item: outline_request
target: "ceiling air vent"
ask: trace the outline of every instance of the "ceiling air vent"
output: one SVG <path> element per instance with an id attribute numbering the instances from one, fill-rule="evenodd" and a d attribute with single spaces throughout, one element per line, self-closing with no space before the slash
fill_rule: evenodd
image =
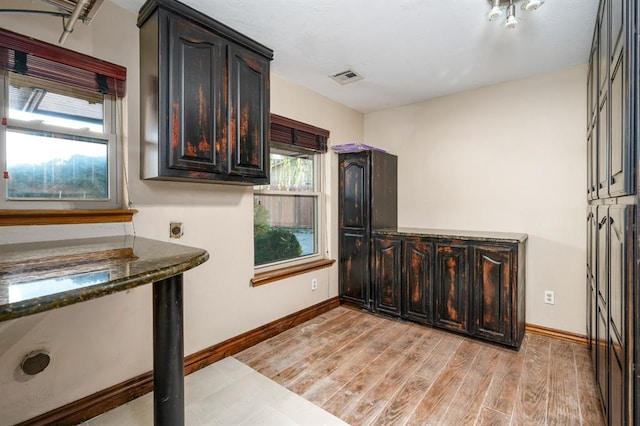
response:
<path id="1" fill-rule="evenodd" d="M 348 70 L 341 72 L 328 76 L 340 84 L 343 85 L 355 82 L 363 79 L 364 77 L 353 70 Z"/>

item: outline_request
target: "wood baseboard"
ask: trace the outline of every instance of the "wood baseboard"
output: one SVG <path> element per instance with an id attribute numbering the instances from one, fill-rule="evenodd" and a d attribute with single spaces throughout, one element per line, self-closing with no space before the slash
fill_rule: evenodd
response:
<path id="1" fill-rule="evenodd" d="M 588 342 L 587 336 L 575 333 L 565 331 L 527 323 L 525 327 L 526 332 L 534 333 L 537 334 L 552 338 L 559 339 L 587 346 Z"/>
<path id="2" fill-rule="evenodd" d="M 133 400 L 153 390 L 153 372 L 147 372 L 138 376 L 68 404 L 21 423 L 16 426 L 75 425 Z M 289 315 L 185 357 L 184 375 L 190 374 L 219 360 L 239 352 L 335 308 L 341 305 L 338 296 L 325 301 Z"/>

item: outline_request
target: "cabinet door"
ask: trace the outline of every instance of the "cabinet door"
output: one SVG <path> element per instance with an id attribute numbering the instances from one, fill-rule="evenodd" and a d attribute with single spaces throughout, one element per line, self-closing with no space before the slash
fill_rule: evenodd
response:
<path id="1" fill-rule="evenodd" d="M 608 250 L 608 232 L 609 228 L 608 224 L 609 220 L 608 215 L 609 206 L 598 206 L 597 213 L 598 224 L 597 241 L 597 277 L 596 282 L 599 304 L 601 304 L 606 312 L 608 308 L 609 293 Z"/>
<path id="2" fill-rule="evenodd" d="M 512 310 L 513 303 L 512 296 L 514 257 L 514 249 L 509 247 L 486 247 L 473 247 L 473 310 L 472 333 L 479 336 L 493 341 L 507 344 L 511 342 L 513 333 L 512 326 L 513 315 Z"/>
<path id="3" fill-rule="evenodd" d="M 343 299 L 367 308 L 369 307 L 369 285 L 370 281 L 369 274 L 369 238 L 366 233 L 354 231 L 341 231 L 340 240 L 340 253 L 339 272 L 340 294 Z"/>
<path id="4" fill-rule="evenodd" d="M 169 94 L 168 147 L 161 146 L 167 161 L 160 161 L 161 175 L 190 178 L 207 177 L 212 173 L 224 173 L 224 150 L 222 144 L 225 122 L 223 100 L 225 72 L 223 52 L 224 48 L 224 41 L 209 31 L 184 19 L 170 15 L 169 72 L 168 90 Z"/>
<path id="5" fill-rule="evenodd" d="M 589 89 L 590 93 L 590 107 L 589 105 L 591 127 L 593 128 L 595 124 L 599 102 L 599 92 L 598 88 L 599 80 L 599 76 L 598 72 L 599 70 L 598 55 L 599 51 L 598 46 L 598 32 L 596 27 L 594 34 L 593 44 L 589 63 L 592 67 L 592 76 Z"/>
<path id="6" fill-rule="evenodd" d="M 340 192 L 339 203 L 339 226 L 349 228 L 368 229 L 369 213 L 369 190 L 368 185 L 369 163 L 367 157 L 363 155 L 345 154 L 340 155 L 339 170 L 339 188 Z"/>
<path id="7" fill-rule="evenodd" d="M 589 293 L 590 306 L 589 313 L 589 329 L 588 327 L 589 333 L 588 337 L 589 339 L 589 347 L 591 352 L 592 366 L 594 372 L 596 372 L 597 358 L 596 360 L 597 342 L 597 298 L 594 289 L 593 280 L 591 286 Z"/>
<path id="8" fill-rule="evenodd" d="M 610 123 L 609 175 L 609 193 L 613 196 L 627 195 L 632 193 L 632 175 L 629 171 L 631 167 L 631 151 L 630 138 L 625 134 L 626 120 L 624 112 L 626 110 L 625 105 L 625 62 L 624 53 L 621 53 L 612 72 L 612 79 L 610 93 L 610 108 L 611 112 Z"/>
<path id="9" fill-rule="evenodd" d="M 611 346 L 611 350 L 609 351 L 610 371 L 609 408 L 610 414 L 608 424 L 612 426 L 624 425 L 627 424 L 624 406 L 625 408 L 625 391 L 623 369 L 624 364 L 621 359 L 619 359 L 615 350 L 614 349 L 615 345 L 612 341 Z"/>
<path id="10" fill-rule="evenodd" d="M 381 237 L 373 237 L 372 281 L 374 294 L 374 304 L 375 310 L 398 316 L 401 314 L 401 277 L 402 263 L 401 240 L 397 239 Z"/>
<path id="11" fill-rule="evenodd" d="M 633 286 L 630 272 L 633 267 L 631 255 L 629 251 L 632 244 L 631 236 L 633 235 L 631 227 L 633 216 L 634 206 L 615 205 L 609 207 L 609 305 L 610 326 L 612 335 L 611 340 L 615 342 L 615 346 L 621 351 L 617 356 L 623 360 L 626 346 L 626 328 L 625 307 Z"/>
<path id="12" fill-rule="evenodd" d="M 599 21 L 598 20 L 599 28 L 599 86 L 601 93 L 606 91 L 606 87 L 608 84 L 608 75 L 610 59 L 609 58 L 609 39 L 610 17 L 609 12 L 610 0 L 600 0 Z"/>
<path id="13" fill-rule="evenodd" d="M 456 245 L 442 245 L 438 244 L 436 250 L 436 277 L 434 289 L 435 293 L 435 324 L 441 327 L 457 331 L 468 332 L 469 302 L 468 269 L 467 263 L 468 247 Z"/>
<path id="14" fill-rule="evenodd" d="M 591 200 L 596 198 L 597 196 L 593 191 L 595 188 L 593 177 L 593 160 L 594 162 L 593 153 L 593 132 L 589 131 L 587 142 L 587 187 L 586 185 L 587 200 Z"/>
<path id="15" fill-rule="evenodd" d="M 607 198 L 609 195 L 609 182 L 610 180 L 607 160 L 610 141 L 609 139 L 610 133 L 608 117 L 608 93 L 604 93 L 598 114 L 598 136 L 597 140 L 598 170 L 598 183 L 597 187 L 598 193 L 598 198 Z"/>
<path id="16" fill-rule="evenodd" d="M 254 178 L 250 180 L 256 183 L 268 183 L 269 173 L 269 104 L 270 100 L 269 89 L 269 62 L 262 57 L 238 46 L 231 45 L 228 47 L 229 75 L 228 79 L 229 89 L 229 174 Z"/>
<path id="17" fill-rule="evenodd" d="M 407 240 L 404 244 L 404 267 L 403 272 L 404 276 L 403 289 L 404 300 L 403 314 L 406 318 L 417 322 L 429 324 L 433 324 L 433 277 L 434 271 L 433 262 L 434 257 L 433 244 L 427 241 L 419 241 Z"/>
<path id="18" fill-rule="evenodd" d="M 597 316 L 597 325 L 596 362 L 596 378 L 603 405 L 605 418 L 608 418 L 609 414 L 609 365 L 608 334 L 608 329 L 605 316 L 607 312 L 603 312 L 599 306 Z"/>

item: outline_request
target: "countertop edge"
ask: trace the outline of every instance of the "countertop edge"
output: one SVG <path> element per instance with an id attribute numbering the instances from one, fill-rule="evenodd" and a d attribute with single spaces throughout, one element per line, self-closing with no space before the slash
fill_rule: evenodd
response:
<path id="1" fill-rule="evenodd" d="M 476 241 L 490 241 L 517 242 L 521 243 L 527 241 L 529 236 L 525 233 L 515 233 L 501 232 L 479 231 L 457 230 L 443 230 L 424 228 L 383 228 L 379 229 L 375 229 L 371 231 L 372 235 L 388 235 L 392 236 L 423 237 L 438 238 L 461 239 Z"/>
<path id="2" fill-rule="evenodd" d="M 94 299 L 127 290 L 175 276 L 202 264 L 210 258 L 207 251 L 203 250 L 200 254 L 188 260 L 118 280 L 105 284 L 101 284 L 67 292 L 65 297 L 61 299 L 58 293 L 5 305 L 0 313 L 0 322 L 19 318 Z"/>

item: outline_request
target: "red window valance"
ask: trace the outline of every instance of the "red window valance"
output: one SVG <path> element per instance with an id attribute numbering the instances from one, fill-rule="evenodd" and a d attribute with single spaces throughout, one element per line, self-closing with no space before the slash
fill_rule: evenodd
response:
<path id="1" fill-rule="evenodd" d="M 271 123 L 270 127 L 271 131 L 271 141 L 284 144 L 303 148 L 318 152 L 328 152 L 327 143 L 330 132 L 326 130 L 304 123 L 274 114 L 271 114 Z"/>
<path id="2" fill-rule="evenodd" d="M 40 78 L 78 88 L 121 97 L 125 94 L 126 86 L 126 68 L 121 66 L 80 53 L 19 34 L 0 28 L 0 69 L 6 70 L 24 75 Z"/>

